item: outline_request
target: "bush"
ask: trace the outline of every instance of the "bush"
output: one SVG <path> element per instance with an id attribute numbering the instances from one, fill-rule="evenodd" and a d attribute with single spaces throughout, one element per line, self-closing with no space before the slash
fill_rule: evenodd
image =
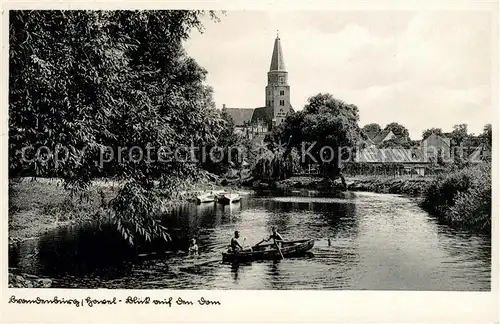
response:
<path id="1" fill-rule="evenodd" d="M 458 171 L 439 177 L 432 182 L 427 189 L 424 195 L 424 203 L 427 208 L 442 220 L 451 225 L 463 227 L 484 232 L 491 230 L 491 165 L 487 164 L 484 165 L 468 167 Z"/>

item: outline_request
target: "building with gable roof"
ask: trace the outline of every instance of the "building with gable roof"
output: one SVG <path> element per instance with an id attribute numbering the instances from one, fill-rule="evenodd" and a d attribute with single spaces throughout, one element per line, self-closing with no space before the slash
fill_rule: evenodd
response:
<path id="1" fill-rule="evenodd" d="M 369 147 L 375 146 L 377 147 L 384 142 L 390 140 L 396 140 L 396 142 L 400 142 L 402 145 L 406 140 L 407 139 L 400 136 L 395 135 L 392 131 L 393 130 L 382 130 L 379 132 L 367 132 L 362 130 L 364 136 L 362 136 L 362 141 Z"/>
<path id="2" fill-rule="evenodd" d="M 472 153 L 470 154 L 468 158 L 469 162 L 474 163 L 483 163 L 486 161 L 491 161 L 491 148 L 487 145 L 483 143 L 476 147 Z"/>
<path id="3" fill-rule="evenodd" d="M 451 157 L 451 142 L 450 138 L 433 133 L 430 135 L 421 142 L 421 147 L 423 154 L 426 159 L 430 159 L 433 161 L 437 161 L 439 156 L 444 160 L 450 161 L 449 160 Z"/>

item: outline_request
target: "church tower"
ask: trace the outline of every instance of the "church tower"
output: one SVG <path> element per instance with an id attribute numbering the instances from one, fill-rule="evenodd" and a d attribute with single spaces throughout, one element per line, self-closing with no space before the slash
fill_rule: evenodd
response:
<path id="1" fill-rule="evenodd" d="M 284 62 L 280 39 L 278 34 L 275 40 L 271 61 L 270 69 L 268 73 L 268 82 L 266 88 L 266 108 L 270 110 L 270 116 L 272 112 L 273 120 L 273 126 L 277 126 L 283 122 L 286 116 L 292 109 L 290 102 L 290 87 L 288 84 L 288 73 L 286 70 Z"/>

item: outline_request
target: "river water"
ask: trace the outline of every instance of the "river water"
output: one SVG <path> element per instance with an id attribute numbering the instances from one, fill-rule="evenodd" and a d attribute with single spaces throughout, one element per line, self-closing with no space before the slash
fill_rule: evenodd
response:
<path id="1" fill-rule="evenodd" d="M 103 226 L 99 232 L 91 225 L 72 226 L 51 231 L 39 239 L 26 241 L 9 252 L 9 266 L 17 268 L 24 272 L 54 278 L 54 287 L 69 288 L 159 288 L 182 289 L 325 289 L 374 290 L 450 290 L 481 291 L 490 290 L 491 268 L 491 241 L 489 237 L 456 230 L 441 224 L 420 208 L 416 199 L 397 195 L 352 192 L 330 195 L 309 191 L 265 192 L 243 197 L 241 202 L 227 206 L 212 203 L 200 205 L 185 204 L 162 218 L 171 232 L 173 241 L 166 246 L 157 245 L 130 248 L 111 227 Z M 239 230 L 246 244 L 255 244 L 268 235 L 273 225 L 287 239 L 312 238 L 316 240 L 313 248 L 306 256 L 275 261 L 263 261 L 237 265 L 221 264 L 221 251 L 226 249 L 234 231 Z M 190 236 L 198 239 L 200 256 L 196 259 L 185 256 Z"/>

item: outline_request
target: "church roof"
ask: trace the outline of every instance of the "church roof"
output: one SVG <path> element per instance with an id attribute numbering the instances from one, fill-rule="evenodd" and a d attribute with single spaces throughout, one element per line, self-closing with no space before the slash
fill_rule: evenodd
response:
<path id="1" fill-rule="evenodd" d="M 286 71 L 280 40 L 279 36 L 277 36 L 275 40 L 274 47 L 271 60 L 270 71 Z"/>
<path id="2" fill-rule="evenodd" d="M 273 112 L 272 108 L 262 107 L 260 107 L 255 109 L 252 118 L 252 122 L 255 123 L 260 119 L 264 122 L 271 122 L 273 118 Z"/>
<path id="3" fill-rule="evenodd" d="M 267 107 L 260 107 L 256 108 L 222 108 L 228 115 L 232 117 L 233 121 L 236 126 L 241 126 L 252 123 L 258 123 L 259 119 L 263 122 L 271 122 L 273 118 L 273 110 Z"/>
<path id="4" fill-rule="evenodd" d="M 241 126 L 252 121 L 252 117 L 255 109 L 253 108 L 224 108 L 223 111 L 225 111 L 232 118 L 235 125 L 237 126 Z"/>

